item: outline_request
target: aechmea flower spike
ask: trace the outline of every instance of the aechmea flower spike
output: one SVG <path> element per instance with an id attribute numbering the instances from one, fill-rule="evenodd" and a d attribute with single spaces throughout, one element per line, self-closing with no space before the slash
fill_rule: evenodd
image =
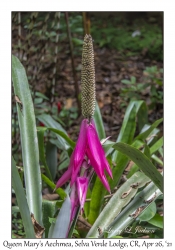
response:
<path id="1" fill-rule="evenodd" d="M 56 189 L 63 185 L 69 180 L 71 189 L 70 193 L 71 209 L 70 223 L 69 228 L 78 210 L 78 208 L 83 209 L 90 180 L 95 170 L 97 175 L 103 184 L 106 189 L 110 192 L 110 187 L 107 179 L 105 175 L 105 171 L 112 179 L 112 172 L 110 168 L 109 164 L 105 156 L 105 153 L 101 142 L 100 142 L 93 117 L 95 109 L 95 80 L 94 57 L 92 39 L 90 35 L 86 35 L 84 39 L 83 49 L 82 56 L 82 72 L 81 76 L 82 92 L 82 113 L 84 118 L 81 124 L 79 136 L 76 145 L 70 158 L 70 162 L 67 170 L 58 181 L 55 188 Z"/>
<path id="2" fill-rule="evenodd" d="M 87 33 L 84 38 L 83 48 L 82 55 L 82 65 L 81 76 L 82 96 L 82 115 L 86 118 L 90 118 L 94 115 L 95 107 L 95 76 L 94 57 L 93 46 L 92 39 L 91 35 L 87 35 Z"/>
<path id="3" fill-rule="evenodd" d="M 76 181 L 78 195 L 81 208 L 84 203 L 86 194 L 88 186 L 88 176 L 80 175 L 82 165 L 84 160 L 88 160 L 103 184 L 110 193 L 110 188 L 107 180 L 105 174 L 105 170 L 112 179 L 112 172 L 108 163 L 106 159 L 104 150 L 98 137 L 94 121 L 92 117 L 94 113 L 95 107 L 95 80 L 94 57 L 93 50 L 92 39 L 90 35 L 86 35 L 84 39 L 83 49 L 82 56 L 82 73 L 81 77 L 82 91 L 82 113 L 85 118 L 81 123 L 80 132 L 77 143 L 72 154 L 70 159 L 70 163 L 68 169 L 56 184 L 56 189 L 62 185 L 67 181 L 71 179 L 70 185 L 73 186 Z"/>

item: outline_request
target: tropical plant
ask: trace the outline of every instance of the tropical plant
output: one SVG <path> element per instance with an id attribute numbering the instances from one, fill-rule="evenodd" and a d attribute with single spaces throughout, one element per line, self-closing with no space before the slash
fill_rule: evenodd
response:
<path id="1" fill-rule="evenodd" d="M 94 79 L 95 73 L 93 57 L 92 37 L 88 35 L 84 38 L 82 64 L 82 113 L 84 117 L 82 122 L 77 143 L 70 139 L 62 125 L 49 114 L 44 114 L 37 115 L 37 119 L 45 125 L 36 127 L 36 119 L 26 73 L 18 58 L 12 55 L 12 76 L 21 138 L 23 166 L 18 169 L 12 157 L 12 181 L 13 191 L 17 200 L 15 213 L 20 212 L 25 233 L 21 237 L 32 238 L 38 238 L 95 237 L 125 237 L 127 227 L 133 223 L 135 228 L 139 222 L 146 222 L 147 236 L 152 237 L 152 232 L 156 230 L 155 236 L 162 237 L 158 229 L 162 229 L 163 222 L 158 210 L 157 201 L 162 201 L 163 183 L 163 177 L 157 168 L 162 171 L 162 154 L 163 138 L 159 136 L 158 125 L 162 122 L 162 118 L 156 121 L 151 125 L 148 124 L 147 107 L 144 101 L 131 101 L 128 105 L 118 138 L 114 141 L 109 140 L 106 136 L 102 119 L 98 105 L 95 101 L 95 83 Z M 62 169 L 69 167 L 56 181 L 57 169 L 57 163 L 48 159 L 57 159 L 57 148 L 62 151 L 65 165 Z M 50 201 L 42 199 L 41 192 L 44 185 L 59 195 L 57 201 Z M 47 132 L 56 136 L 50 140 L 53 144 L 45 147 L 44 136 Z M 81 217 L 88 226 L 84 228 L 78 226 Z M 126 177 L 123 183 L 121 180 L 125 170 L 129 169 Z M 141 234 L 137 231 L 137 238 Z M 23 176 L 25 185 L 23 187 Z"/>
<path id="2" fill-rule="evenodd" d="M 125 84 L 126 87 L 122 87 L 120 95 L 122 98 L 122 106 L 126 106 L 128 102 L 128 101 L 141 99 L 145 92 L 149 93 L 150 101 L 149 109 L 153 109 L 156 105 L 161 104 L 162 106 L 163 102 L 163 79 L 162 77 L 163 69 L 158 69 L 157 66 L 147 67 L 146 68 L 143 72 L 143 77 L 142 82 L 138 83 L 135 76 L 131 76 L 130 80 L 126 79 L 121 80 L 121 83 Z"/>

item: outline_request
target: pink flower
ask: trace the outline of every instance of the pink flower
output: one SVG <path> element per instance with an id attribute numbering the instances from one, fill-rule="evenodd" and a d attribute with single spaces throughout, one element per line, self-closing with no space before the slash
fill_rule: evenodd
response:
<path id="1" fill-rule="evenodd" d="M 107 190 L 110 192 L 110 188 L 107 180 L 105 174 L 105 170 L 112 179 L 112 172 L 108 163 L 106 159 L 104 150 L 103 149 L 99 139 L 98 136 L 93 119 L 91 119 L 89 123 L 88 119 L 84 119 L 81 124 L 80 132 L 78 140 L 70 159 L 70 163 L 68 169 L 58 181 L 56 185 L 56 189 L 57 188 L 61 186 L 67 181 L 71 178 L 71 183 L 70 181 L 71 186 L 72 186 L 79 176 L 80 169 L 84 160 L 86 156 L 90 161 L 91 166 L 93 167 L 96 173 Z"/>
<path id="2" fill-rule="evenodd" d="M 91 119 L 89 123 L 88 119 L 84 119 L 81 124 L 79 137 L 76 145 L 72 154 L 70 158 L 70 162 L 67 170 L 58 181 L 56 184 L 56 189 L 64 184 L 69 180 L 70 180 L 71 191 L 70 195 L 71 205 L 71 213 L 70 224 L 75 216 L 78 208 L 80 205 L 80 209 L 83 209 L 86 198 L 89 182 L 91 178 L 93 171 L 94 170 L 107 190 L 110 192 L 110 187 L 105 175 L 105 170 L 112 179 L 112 172 L 108 163 L 106 159 L 105 154 L 98 136 L 93 119 Z M 93 168 L 92 170 L 91 165 Z"/>
<path id="3" fill-rule="evenodd" d="M 76 183 L 77 185 L 78 195 L 80 207 L 81 209 L 85 206 L 84 205 L 86 198 L 87 191 L 89 182 L 89 179 L 86 177 L 77 177 Z"/>
<path id="4" fill-rule="evenodd" d="M 87 161 L 84 160 L 82 164 L 81 170 L 80 177 L 79 176 L 76 178 L 76 182 L 72 185 L 70 197 L 71 203 L 71 216 L 70 221 L 72 221 L 76 213 L 79 206 L 80 206 L 81 211 L 83 209 L 86 198 L 87 190 L 88 190 L 89 178 L 91 177 L 91 173 L 90 172 L 88 177 L 87 175 L 88 175 L 89 166 L 87 162 Z"/>

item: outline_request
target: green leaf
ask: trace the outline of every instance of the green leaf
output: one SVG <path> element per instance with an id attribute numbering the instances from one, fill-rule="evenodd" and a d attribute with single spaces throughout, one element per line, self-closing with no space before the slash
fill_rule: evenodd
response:
<path id="1" fill-rule="evenodd" d="M 123 83 L 126 84 L 132 84 L 132 82 L 130 80 L 124 79 L 120 81 Z"/>
<path id="2" fill-rule="evenodd" d="M 161 156 L 162 158 L 164 154 L 163 148 L 161 146 L 158 150 L 158 151 Z"/>
<path id="3" fill-rule="evenodd" d="M 45 238 L 48 238 L 49 229 L 51 225 L 49 218 L 53 218 L 56 211 L 56 201 L 52 201 L 44 200 L 43 198 L 42 205 L 43 219 L 43 223 L 45 230 Z"/>
<path id="4" fill-rule="evenodd" d="M 137 168 L 139 167 L 135 164 L 134 163 L 130 170 L 127 176 L 127 178 L 129 178 L 136 172 L 137 172 L 139 168 Z"/>
<path id="5" fill-rule="evenodd" d="M 56 219 L 55 221 L 55 218 L 53 222 L 51 222 L 51 225 L 49 229 L 48 236 L 49 239 L 52 238 L 53 231 L 54 229 Z"/>
<path id="6" fill-rule="evenodd" d="M 106 192 L 106 190 L 98 177 L 96 177 L 95 183 L 91 194 L 90 209 L 88 217 L 88 220 L 90 224 L 93 224 L 97 217 L 98 217 L 104 198 L 104 196 Z M 97 198 L 98 196 L 98 200 Z"/>
<path id="7" fill-rule="evenodd" d="M 41 127 L 37 127 L 37 131 L 41 131 L 40 130 L 45 132 L 47 129 L 53 132 L 58 135 L 59 135 L 59 138 L 61 135 L 61 139 L 62 137 L 73 150 L 75 146 L 75 142 L 70 139 L 67 135 L 67 133 L 66 135 L 63 131 L 53 128 Z"/>
<path id="8" fill-rule="evenodd" d="M 159 148 L 163 146 L 163 137 L 161 137 L 156 143 L 151 146 L 150 151 L 151 155 L 155 153 Z"/>
<path id="9" fill-rule="evenodd" d="M 48 128 L 42 127 L 37 127 L 38 142 L 39 146 L 39 154 L 40 162 L 44 165 L 47 177 L 51 180 L 53 180 L 48 166 L 46 160 L 45 155 L 44 140 L 44 134 L 47 129 Z"/>
<path id="10" fill-rule="evenodd" d="M 81 40 L 77 38 L 72 38 L 72 41 L 75 46 L 82 46 L 83 44 L 83 40 Z"/>
<path id="11" fill-rule="evenodd" d="M 131 83 L 134 84 L 136 83 L 136 77 L 132 76 L 131 77 Z"/>
<path id="12" fill-rule="evenodd" d="M 135 101 L 137 115 L 137 119 L 139 131 L 141 131 L 141 129 L 142 129 L 144 125 L 148 123 L 148 111 L 147 106 L 145 102 L 146 101 Z"/>
<path id="13" fill-rule="evenodd" d="M 48 127 L 49 130 L 52 131 L 57 134 L 61 136 L 67 143 L 73 150 L 75 146 L 75 142 L 70 139 L 63 131 L 56 129 Z"/>
<path id="14" fill-rule="evenodd" d="M 84 205 L 84 212 L 87 219 L 89 213 L 90 207 L 90 202 L 86 201 Z M 86 194 L 86 199 L 90 199 L 91 197 L 91 192 L 90 188 L 88 188 L 87 195 Z"/>
<path id="15" fill-rule="evenodd" d="M 131 145 L 134 147 L 139 149 L 140 148 L 143 146 L 144 146 L 144 142 L 140 140 L 135 140 L 137 141 L 134 141 Z"/>
<path id="16" fill-rule="evenodd" d="M 66 126 L 64 122 L 56 115 L 53 114 L 52 116 L 54 120 L 55 120 L 61 125 L 64 127 Z M 57 109 L 57 108 L 56 107 L 56 109 Z"/>
<path id="17" fill-rule="evenodd" d="M 54 190 L 56 186 L 50 179 L 43 174 L 41 174 L 42 180 L 49 186 Z M 66 194 L 62 188 L 59 188 L 54 191 L 62 198 L 60 199 L 64 199 L 66 196 Z"/>
<path id="18" fill-rule="evenodd" d="M 144 106 L 144 102 L 142 101 L 132 101 L 128 106 L 125 115 L 121 129 L 117 141 L 127 142 L 128 143 L 132 143 L 133 138 L 134 136 L 136 125 L 136 115 L 139 111 L 142 106 Z M 90 205 L 90 209 L 88 219 L 92 224 L 98 216 L 99 214 L 104 201 L 103 198 L 106 192 L 106 190 L 103 186 L 100 180 L 97 178 L 94 185 L 92 192 Z M 113 189 L 118 183 L 126 166 L 128 162 L 128 158 L 119 152 L 115 151 L 112 155 L 112 160 L 116 165 L 113 169 L 113 180 L 108 178 L 108 180 L 110 184 L 111 189 Z M 107 153 L 111 153 L 110 144 L 109 149 L 107 145 Z M 102 137 L 100 138 L 104 138 L 106 137 Z"/>
<path id="19" fill-rule="evenodd" d="M 117 139 L 117 142 L 124 142 L 131 143 L 135 132 L 136 122 L 136 107 L 135 102 L 130 102 L 130 103 L 127 108 L 125 114 L 121 129 L 119 135 Z M 115 160 L 116 159 L 117 151 L 113 156 L 113 160 Z"/>
<path id="20" fill-rule="evenodd" d="M 120 141 L 128 143 L 132 143 L 133 138 L 135 133 L 136 125 L 136 116 L 139 111 L 145 104 L 143 101 L 133 101 L 128 105 L 119 135 L 117 141 Z M 99 214 L 103 203 L 104 197 L 106 190 L 102 184 L 98 177 L 97 177 L 92 191 L 91 198 L 90 207 L 90 211 L 88 217 L 89 222 L 92 223 L 95 221 Z M 112 162 L 114 162 L 116 166 L 112 169 L 113 175 L 113 180 L 109 178 L 108 179 L 111 189 L 113 189 L 118 183 L 126 166 L 128 162 L 128 158 L 119 152 L 115 151 L 112 154 Z M 101 139 L 106 137 L 104 135 L 99 138 Z M 105 128 L 102 125 L 103 129 Z M 95 198 L 98 197 L 98 200 Z"/>
<path id="21" fill-rule="evenodd" d="M 117 150 L 124 154 L 132 160 L 155 184 L 163 193 L 163 178 L 156 168 L 148 158 L 141 152 L 137 149 L 131 146 L 124 143 L 116 143 L 113 147 Z"/>
<path id="22" fill-rule="evenodd" d="M 134 163 L 131 168 L 128 174 L 127 173 L 127 178 L 130 178 L 137 170 L 138 172 L 139 167 L 138 169 L 138 166 Z M 144 145 L 145 145 L 143 141 L 137 140 L 133 142 L 132 145 L 133 147 L 138 148 L 138 149 Z"/>
<path id="23" fill-rule="evenodd" d="M 43 100 L 42 98 L 36 98 L 35 97 L 34 102 L 35 105 L 40 104 L 44 101 Z"/>
<path id="24" fill-rule="evenodd" d="M 98 235 L 97 227 L 100 225 L 100 229 L 101 228 L 103 232 L 108 226 L 121 211 L 123 207 L 125 207 L 135 195 L 138 189 L 139 188 L 145 185 L 149 180 L 149 178 L 142 173 L 141 172 L 137 172 L 120 187 L 112 197 L 107 204 L 103 210 L 99 215 L 89 232 L 87 236 L 88 237 L 97 237 Z M 135 188 L 130 187 L 132 184 L 136 184 L 138 183 Z M 128 191 L 128 195 L 124 196 L 125 192 L 126 194 Z"/>
<path id="25" fill-rule="evenodd" d="M 157 203 L 153 202 L 144 210 L 144 212 L 138 217 L 140 221 L 147 221 L 154 217 L 156 213 L 156 204 Z"/>
<path id="26" fill-rule="evenodd" d="M 157 143 L 157 138 L 159 135 L 160 129 L 156 128 L 154 129 L 153 130 L 150 134 L 147 139 L 147 144 L 150 148 L 156 141 Z M 146 126 L 146 130 L 149 126 L 150 125 L 145 125 L 144 128 L 144 130 Z"/>
<path id="27" fill-rule="evenodd" d="M 125 114 L 121 129 L 119 135 L 117 139 L 117 142 L 122 141 L 120 142 L 132 143 L 136 127 L 136 111 L 135 102 L 131 102 L 128 106 Z M 128 158 L 117 151 L 114 151 L 113 155 L 112 153 L 112 160 L 116 165 L 113 170 L 114 181 L 111 180 L 110 183 L 112 185 L 110 185 L 112 189 L 117 185 L 126 166 L 128 161 Z"/>
<path id="28" fill-rule="evenodd" d="M 56 221 L 51 238 L 66 238 L 67 236 L 70 223 L 71 213 L 71 201 L 68 195 L 64 202 L 57 217 Z"/>
<path id="29" fill-rule="evenodd" d="M 58 141 L 59 141 L 60 149 L 65 150 L 69 148 L 69 146 L 65 139 L 61 137 L 68 134 L 66 132 L 60 124 L 53 119 L 50 115 L 46 114 L 42 114 L 42 115 L 37 116 L 37 119 L 45 125 L 45 126 L 49 128 L 58 130 L 63 132 L 64 133 L 60 136 L 57 135 Z"/>
<path id="30" fill-rule="evenodd" d="M 52 151 L 53 147 L 55 151 L 55 161 L 53 155 L 50 156 L 50 160 L 48 160 L 48 147 L 48 145 L 46 149 L 47 162 L 46 160 L 45 156 L 44 141 L 44 134 L 46 130 L 48 130 L 52 131 L 57 134 L 58 134 L 67 141 L 68 144 L 73 148 L 75 145 L 75 143 L 63 132 L 56 129 L 43 127 L 37 127 L 37 129 L 39 145 L 40 161 L 41 161 L 45 168 L 47 177 L 51 180 L 53 180 L 55 176 L 57 167 L 57 162 L 56 164 L 57 158 L 57 152 L 55 147 L 54 144 L 53 146 L 54 142 L 51 138 L 50 142 L 52 143 L 50 154 L 53 154 L 53 149 Z M 48 167 L 48 163 L 49 163 L 50 168 Z M 53 161 L 54 159 L 55 163 Z M 51 173 L 52 170 L 52 175 Z"/>
<path id="31" fill-rule="evenodd" d="M 14 89 L 15 97 L 16 95 L 22 104 L 23 105 L 18 105 L 20 103 L 15 103 L 17 104 L 18 118 L 20 130 L 20 135 L 22 148 L 22 152 L 24 172 L 26 191 L 28 204 L 29 206 L 30 212 L 34 214 L 35 219 L 37 220 L 40 225 L 42 225 L 42 218 L 41 211 L 42 207 L 41 180 L 41 176 L 39 162 L 39 154 L 36 127 L 35 117 L 33 104 L 29 87 L 28 82 L 24 68 L 16 56 L 12 56 L 12 78 Z"/>
<path id="32" fill-rule="evenodd" d="M 109 235 L 108 233 L 108 238 L 110 238 L 117 234 L 118 235 L 119 234 L 120 235 L 125 228 L 126 228 L 132 223 L 135 218 L 131 215 L 135 215 L 139 208 L 144 207 L 144 209 L 138 214 L 141 215 L 150 204 L 144 204 L 146 200 L 148 200 L 153 197 L 155 196 L 155 192 L 156 194 L 156 199 L 160 194 L 161 196 L 161 192 L 152 181 L 150 184 L 145 187 L 142 191 L 137 194 L 134 198 L 122 211 L 108 227 L 110 230 Z"/>
<path id="33" fill-rule="evenodd" d="M 150 134 L 153 130 L 154 129 L 163 121 L 163 118 L 160 119 L 156 121 L 143 132 L 138 135 L 135 139 L 136 140 L 140 139 L 141 140 L 145 140 Z"/>
<path id="34" fill-rule="evenodd" d="M 35 92 L 35 96 L 40 97 L 46 100 L 48 100 L 50 99 L 43 94 L 39 92 Z"/>
<path id="35" fill-rule="evenodd" d="M 26 238 L 35 238 L 35 235 L 33 226 L 31 218 L 29 209 L 24 191 L 20 177 L 18 171 L 16 167 L 16 164 L 12 156 L 12 185 L 15 191 L 17 201 L 22 219 L 26 235 Z"/>
<path id="36" fill-rule="evenodd" d="M 105 153 L 106 156 L 110 154 L 113 150 L 112 146 L 116 143 L 109 140 L 107 140 L 103 145 L 103 146 Z"/>
<path id="37" fill-rule="evenodd" d="M 150 157 L 153 159 L 153 160 L 162 166 L 163 166 L 163 161 L 158 157 L 154 154 Z"/>
<path id="38" fill-rule="evenodd" d="M 150 160 L 151 154 L 150 153 L 150 149 L 146 143 L 144 143 L 144 148 L 143 152 Z"/>
<path id="39" fill-rule="evenodd" d="M 46 147 L 46 161 L 50 171 L 52 178 L 52 180 L 54 180 L 56 176 L 57 170 L 57 147 L 53 144 L 49 142 L 51 141 L 48 141 Z"/>
<path id="40" fill-rule="evenodd" d="M 17 206 L 12 206 L 12 214 L 19 212 L 20 212 L 19 207 Z M 14 161 L 14 159 L 11 160 Z M 16 166 L 15 165 L 15 167 L 16 167 Z"/>
<path id="41" fill-rule="evenodd" d="M 59 171 L 65 169 L 69 166 L 70 160 L 71 159 L 67 159 L 65 160 L 59 165 L 58 169 Z"/>
<path id="42" fill-rule="evenodd" d="M 106 138 L 106 136 L 103 123 L 100 111 L 98 104 L 97 102 L 96 104 L 94 116 L 94 119 L 95 123 L 99 138 L 101 139 L 99 140 Z"/>
<path id="43" fill-rule="evenodd" d="M 148 221 L 146 222 L 150 223 L 150 224 L 160 228 L 163 228 L 163 216 L 158 215 L 160 214 L 155 214 L 155 216 L 151 219 Z"/>
<path id="44" fill-rule="evenodd" d="M 72 238 L 72 235 L 75 230 L 76 222 L 77 224 L 78 217 L 80 213 L 80 205 L 77 209 L 77 211 L 71 224 L 71 226 L 69 230 L 68 238 Z"/>

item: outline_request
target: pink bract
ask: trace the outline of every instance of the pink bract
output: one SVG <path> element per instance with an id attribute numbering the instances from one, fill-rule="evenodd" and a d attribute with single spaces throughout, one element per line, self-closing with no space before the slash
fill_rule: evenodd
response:
<path id="1" fill-rule="evenodd" d="M 77 182 L 77 186 L 78 196 L 81 210 L 84 206 L 84 202 L 85 204 L 86 197 L 88 186 L 89 181 L 87 177 L 77 177 L 76 184 Z"/>
<path id="2" fill-rule="evenodd" d="M 106 189 L 110 192 L 110 188 L 107 180 L 105 174 L 105 170 L 112 179 L 112 172 L 109 165 L 108 161 L 106 160 L 105 153 L 98 136 L 95 125 L 94 121 L 92 118 L 89 123 L 88 119 L 84 119 L 81 124 L 79 137 L 76 145 L 70 159 L 70 163 L 68 167 L 68 169 L 58 181 L 56 185 L 56 189 L 57 188 L 61 186 L 67 181 L 71 179 L 70 185 L 72 186 L 75 182 L 80 177 L 80 169 L 82 166 L 84 160 L 85 162 L 85 157 L 87 162 L 90 161 L 91 166 L 93 167 L 96 173 L 102 182 Z"/>

